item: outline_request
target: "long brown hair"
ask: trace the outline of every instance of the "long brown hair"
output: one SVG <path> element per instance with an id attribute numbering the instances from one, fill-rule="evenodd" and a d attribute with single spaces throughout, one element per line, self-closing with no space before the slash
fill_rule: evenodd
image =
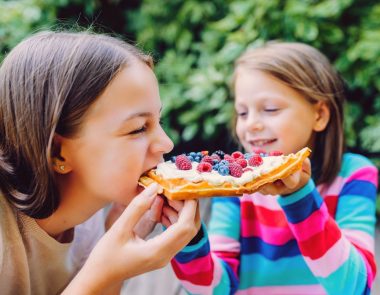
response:
<path id="1" fill-rule="evenodd" d="M 345 147 L 343 125 L 343 108 L 345 99 L 344 90 L 344 84 L 341 78 L 325 56 L 316 49 L 308 45 L 300 43 L 278 42 L 271 41 L 259 48 L 249 49 L 239 57 L 235 63 L 234 81 L 236 78 L 236 73 L 239 68 L 244 68 L 250 70 L 258 70 L 271 75 L 300 93 L 312 104 L 322 101 L 326 103 L 330 110 L 330 119 L 326 129 L 321 132 L 316 133 L 315 144 L 312 155 L 313 169 L 313 177 L 317 184 L 324 183 L 331 183 L 338 174 L 341 166 L 342 157 Z M 236 115 L 233 121 L 233 126 L 236 127 Z"/>
<path id="2" fill-rule="evenodd" d="M 137 60 L 153 67 L 151 58 L 143 54 L 133 46 L 113 37 L 87 32 L 49 32 L 39 33 L 23 41 L 13 49 L 3 61 L 0 71 L 0 188 L 2 193 L 17 209 L 34 218 L 43 218 L 52 214 L 59 204 L 59 194 L 54 179 L 54 173 L 52 167 L 52 158 L 54 152 L 52 146 L 53 137 L 55 133 L 65 136 L 74 136 L 80 127 L 85 113 L 91 105 L 120 70 Z"/>

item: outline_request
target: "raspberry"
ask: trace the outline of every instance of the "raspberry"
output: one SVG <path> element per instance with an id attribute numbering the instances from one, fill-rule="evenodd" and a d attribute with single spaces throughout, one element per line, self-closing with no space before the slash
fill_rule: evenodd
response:
<path id="1" fill-rule="evenodd" d="M 235 160 L 240 158 L 244 158 L 243 154 L 241 152 L 237 151 L 235 153 L 234 151 L 231 155 Z"/>
<path id="2" fill-rule="evenodd" d="M 228 161 L 230 163 L 234 163 L 235 161 L 235 159 L 231 156 L 227 154 L 224 155 L 224 160 Z"/>
<path id="3" fill-rule="evenodd" d="M 277 150 L 269 152 L 269 156 L 279 156 L 283 155 L 283 152 Z"/>
<path id="4" fill-rule="evenodd" d="M 248 171 L 252 171 L 254 170 L 250 167 L 245 167 L 247 168 L 243 168 L 243 173 Z"/>
<path id="5" fill-rule="evenodd" d="M 213 169 L 211 164 L 207 162 L 202 162 L 197 166 L 197 170 L 200 172 L 209 172 L 213 170 L 211 169 Z"/>
<path id="6" fill-rule="evenodd" d="M 202 162 L 206 162 L 211 164 L 212 166 L 213 162 L 213 158 L 207 155 L 206 156 L 205 155 L 201 161 Z"/>
<path id="7" fill-rule="evenodd" d="M 239 178 L 243 174 L 243 170 L 241 166 L 239 164 L 235 163 L 231 163 L 229 167 L 230 171 L 230 174 L 231 176 Z"/>
<path id="8" fill-rule="evenodd" d="M 249 165 L 251 166 L 255 166 L 255 167 L 259 166 L 263 164 L 263 160 L 261 156 L 259 155 L 253 155 L 248 161 Z"/>
<path id="9" fill-rule="evenodd" d="M 240 159 L 236 159 L 236 163 L 238 164 L 243 168 L 245 168 L 247 165 L 247 161 L 243 158 L 238 158 Z"/>
<path id="10" fill-rule="evenodd" d="M 191 162 L 185 154 L 183 154 L 178 156 L 177 155 L 175 162 L 176 167 L 180 170 L 190 170 L 192 167 Z"/>

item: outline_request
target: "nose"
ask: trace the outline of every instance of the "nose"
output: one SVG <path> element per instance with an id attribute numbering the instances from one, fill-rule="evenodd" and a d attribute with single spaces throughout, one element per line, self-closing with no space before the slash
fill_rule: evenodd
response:
<path id="1" fill-rule="evenodd" d="M 168 153 L 174 148 L 174 144 L 170 138 L 168 136 L 161 126 L 160 126 L 158 130 L 158 132 L 156 132 L 155 139 L 151 147 L 152 152 L 155 153 L 160 153 L 164 154 Z"/>
<path id="2" fill-rule="evenodd" d="M 247 123 L 247 128 L 252 131 L 259 131 L 263 130 L 264 126 L 262 119 L 259 114 L 255 114 L 252 112 L 250 114 L 246 123 Z"/>

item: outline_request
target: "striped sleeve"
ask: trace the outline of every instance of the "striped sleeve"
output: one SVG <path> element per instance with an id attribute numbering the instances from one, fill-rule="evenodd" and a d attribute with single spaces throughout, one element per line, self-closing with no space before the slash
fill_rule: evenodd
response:
<path id="1" fill-rule="evenodd" d="M 209 235 L 204 225 L 202 225 L 203 237 L 197 244 L 188 246 L 175 256 L 171 263 L 175 274 L 188 293 L 193 294 L 234 294 L 238 286 L 237 274 L 239 263 L 240 245 L 239 241 L 240 233 L 240 202 L 238 198 L 225 198 L 219 197 L 213 199 L 209 230 Z M 212 253 L 210 246 L 210 241 L 212 246 Z"/>
<path id="2" fill-rule="evenodd" d="M 377 169 L 368 163 L 361 165 L 356 165 L 355 169 L 344 177 L 345 182 L 339 194 L 335 221 L 329 214 L 326 204 L 316 189 L 312 180 L 302 189 L 285 198 L 279 198 L 279 202 L 285 213 L 292 231 L 296 239 L 303 257 L 312 272 L 329 294 L 369 294 L 376 271 L 374 255 L 375 207 L 377 180 Z"/>

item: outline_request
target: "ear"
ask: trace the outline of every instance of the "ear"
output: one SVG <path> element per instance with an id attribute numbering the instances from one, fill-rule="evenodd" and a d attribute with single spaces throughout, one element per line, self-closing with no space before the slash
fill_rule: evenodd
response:
<path id="1" fill-rule="evenodd" d="M 330 118 L 330 110 L 326 102 L 320 101 L 319 102 L 315 104 L 315 120 L 313 130 L 317 132 L 320 132 L 324 130 L 329 122 Z"/>
<path id="2" fill-rule="evenodd" d="M 52 159 L 53 167 L 54 171 L 60 174 L 66 174 L 72 171 L 72 167 L 70 165 L 68 160 L 65 156 L 64 148 L 65 142 L 66 139 L 62 136 L 57 134 L 55 134 L 53 138 L 52 151 L 51 156 L 52 154 Z"/>

